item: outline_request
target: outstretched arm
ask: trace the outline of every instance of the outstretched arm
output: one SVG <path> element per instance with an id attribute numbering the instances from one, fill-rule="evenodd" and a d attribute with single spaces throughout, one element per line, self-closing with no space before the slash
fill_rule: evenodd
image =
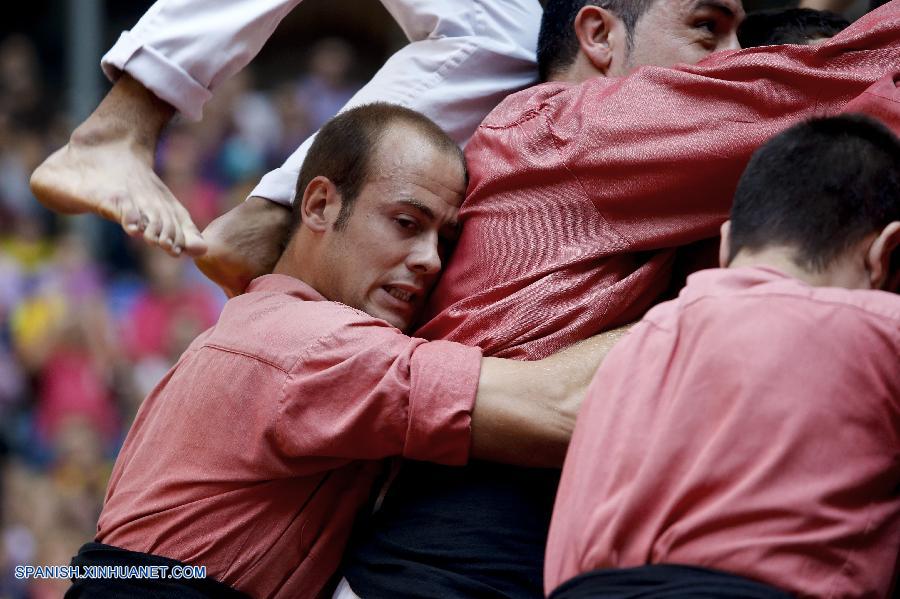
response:
<path id="1" fill-rule="evenodd" d="M 530 362 L 495 358 L 483 358 L 475 404 L 472 414 L 472 442 L 471 457 L 490 461 L 540 467 L 558 467 L 562 465 L 581 402 L 596 370 L 609 351 L 630 327 L 623 327 L 590 338 L 543 360 Z"/>
<path id="2" fill-rule="evenodd" d="M 385 324 L 361 321 L 335 330 L 319 342 L 314 353 L 296 364 L 305 371 L 299 376 L 291 376 L 283 388 L 285 418 L 275 436 L 287 455 L 324 458 L 322 462 L 309 462 L 311 469 L 334 468 L 334 459 L 378 459 L 391 456 L 458 466 L 473 458 L 526 466 L 561 467 L 578 409 L 596 369 L 625 329 L 604 333 L 542 360 L 529 362 L 483 357 L 478 349 L 456 343 L 412 338 Z M 308 376 L 306 372 L 310 360 L 316 361 L 316 374 Z"/>

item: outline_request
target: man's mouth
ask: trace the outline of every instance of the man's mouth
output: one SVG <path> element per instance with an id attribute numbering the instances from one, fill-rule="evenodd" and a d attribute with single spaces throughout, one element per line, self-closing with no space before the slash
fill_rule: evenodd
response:
<path id="1" fill-rule="evenodd" d="M 397 299 L 404 302 L 408 303 L 412 301 L 415 296 L 415 294 L 409 291 L 404 290 L 397 287 L 389 286 L 384 286 L 384 288 L 388 294 Z"/>

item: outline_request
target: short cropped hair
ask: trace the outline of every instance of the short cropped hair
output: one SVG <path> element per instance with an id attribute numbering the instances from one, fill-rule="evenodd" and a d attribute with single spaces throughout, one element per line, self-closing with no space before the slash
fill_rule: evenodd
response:
<path id="1" fill-rule="evenodd" d="M 656 0 L 548 0 L 545 4 L 538 37 L 537 58 L 540 81 L 545 81 L 573 64 L 580 48 L 574 28 L 575 18 L 582 7 L 590 5 L 598 6 L 610 11 L 623 21 L 626 29 L 627 47 L 631 49 L 634 27 L 639 19 Z"/>
<path id="2" fill-rule="evenodd" d="M 327 177 L 336 187 L 342 198 L 341 208 L 334 227 L 339 230 L 345 227 L 351 214 L 354 203 L 362 188 L 372 175 L 375 153 L 379 151 L 390 152 L 389 148 L 380 148 L 382 138 L 391 127 L 402 125 L 411 126 L 425 137 L 436 149 L 446 152 L 459 160 L 466 178 L 467 174 L 463 153 L 457 144 L 437 125 L 427 117 L 413 110 L 393 104 L 378 102 L 353 108 L 334 117 L 321 128 L 309 150 L 300 170 L 297 182 L 292 212 L 293 229 L 300 225 L 302 197 L 309 183 L 317 176 Z"/>
<path id="3" fill-rule="evenodd" d="M 830 38 L 849 26 L 849 21 L 840 15 L 827 11 L 798 8 L 793 9 L 765 11 L 754 13 L 747 16 L 738 29 L 738 38 L 742 48 L 786 44 L 806 44 L 818 38 Z"/>
<path id="4" fill-rule="evenodd" d="M 757 250 L 773 246 L 791 247 L 795 250 L 794 260 L 797 265 L 812 272 L 820 272 L 856 243 L 900 217 L 900 140 L 881 123 L 861 115 L 846 115 L 812 120 L 795 126 L 774 137 L 754 153 L 738 184 L 731 215 L 730 262 L 741 249 Z"/>

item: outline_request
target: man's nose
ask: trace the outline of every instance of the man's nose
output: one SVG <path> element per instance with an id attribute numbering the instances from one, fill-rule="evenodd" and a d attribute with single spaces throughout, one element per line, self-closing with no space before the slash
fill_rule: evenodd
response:
<path id="1" fill-rule="evenodd" d="M 740 50 L 741 48 L 739 40 L 736 32 L 733 32 L 729 37 L 725 46 L 719 49 L 726 50 Z"/>
<path id="2" fill-rule="evenodd" d="M 407 264 L 410 270 L 418 274 L 425 275 L 435 275 L 439 273 L 442 267 L 438 244 L 438 239 L 436 234 L 423 236 L 414 246 L 408 257 Z"/>

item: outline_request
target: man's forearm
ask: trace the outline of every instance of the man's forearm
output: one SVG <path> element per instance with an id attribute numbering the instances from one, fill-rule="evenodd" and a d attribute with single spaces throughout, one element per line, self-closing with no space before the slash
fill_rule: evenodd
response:
<path id="1" fill-rule="evenodd" d="M 592 337 L 543 360 L 531 362 L 484 357 L 472 420 L 472 458 L 537 467 L 558 467 L 562 465 L 581 402 L 596 370 L 609 351 L 628 328 L 621 328 Z"/>

